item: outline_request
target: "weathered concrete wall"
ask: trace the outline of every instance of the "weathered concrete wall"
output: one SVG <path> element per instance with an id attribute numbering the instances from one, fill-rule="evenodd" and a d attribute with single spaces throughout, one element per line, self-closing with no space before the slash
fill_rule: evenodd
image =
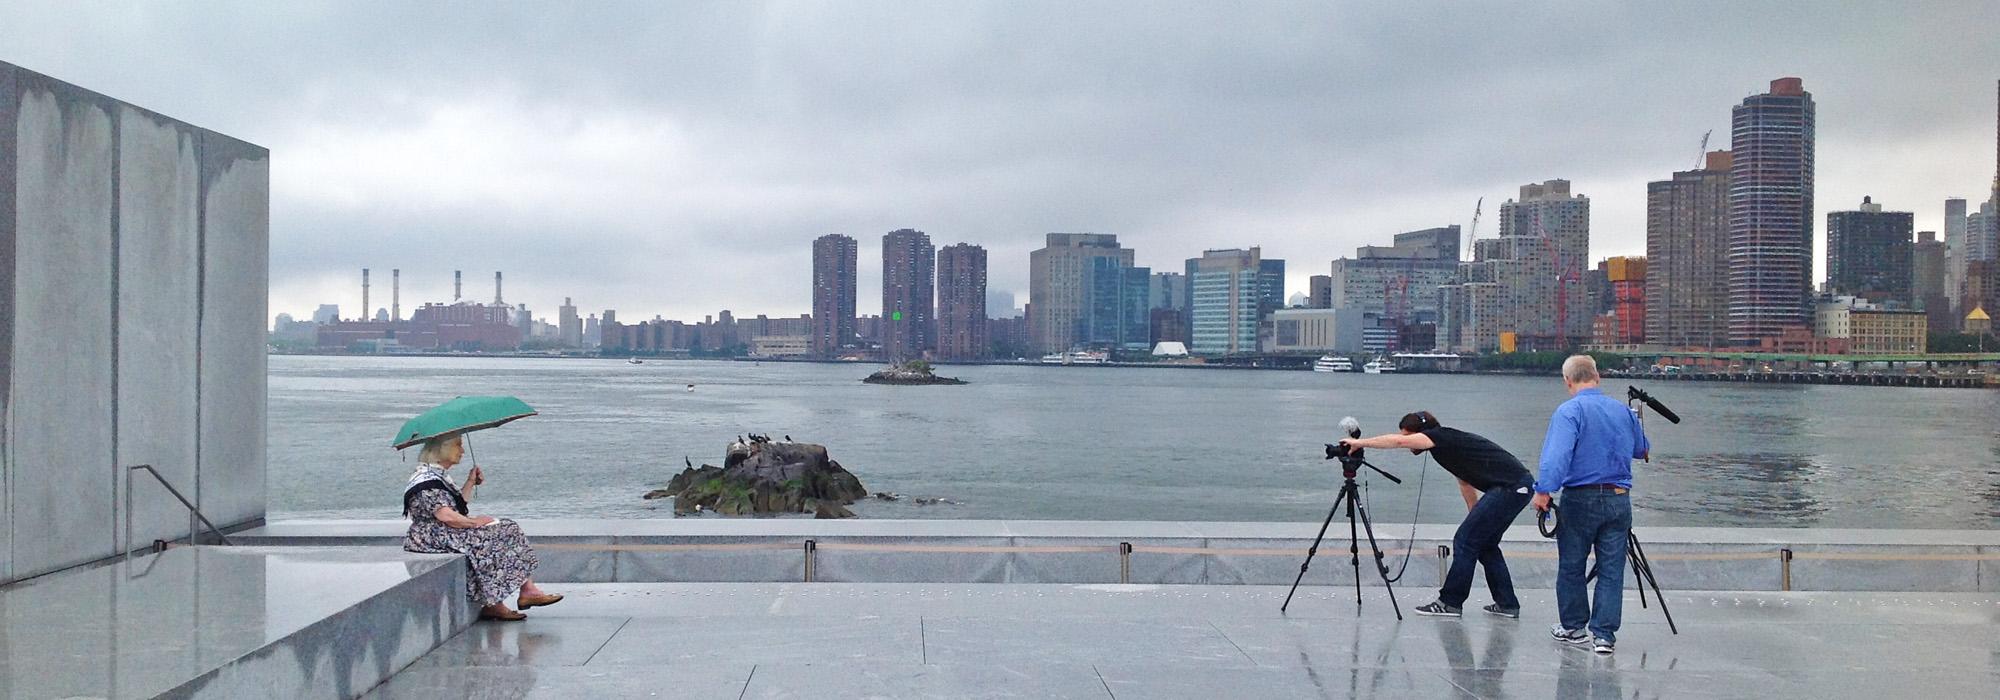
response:
<path id="1" fill-rule="evenodd" d="M 20 579 L 114 555 L 124 547 L 188 536 L 188 513 L 149 476 L 133 481 L 133 542 L 124 542 L 125 466 L 150 463 L 223 526 L 261 519 L 264 508 L 264 365 L 262 335 L 268 248 L 268 155 L 265 150 L 0 62 L 0 308 L 7 312 L 0 326 L 0 516 L 0 582 Z"/>

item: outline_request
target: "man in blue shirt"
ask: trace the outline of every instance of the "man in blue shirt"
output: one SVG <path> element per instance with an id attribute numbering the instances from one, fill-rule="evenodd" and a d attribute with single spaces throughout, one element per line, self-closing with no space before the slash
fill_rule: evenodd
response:
<path id="1" fill-rule="evenodd" d="M 1560 620 L 1551 633 L 1558 642 L 1592 646 L 1598 654 L 1612 654 L 1621 617 L 1622 589 L 1632 515 L 1629 494 L 1632 483 L 1631 460 L 1645 458 L 1650 447 L 1635 411 L 1599 390 L 1599 373 L 1592 357 L 1575 354 L 1563 362 L 1564 383 L 1573 397 L 1559 406 L 1551 418 L 1542 450 L 1532 506 L 1538 511 L 1548 511 L 1552 493 L 1563 492 L 1557 534 L 1559 565 L 1556 593 Z M 1594 603 L 1586 594 L 1586 560 L 1594 552 L 1598 566 Z"/>

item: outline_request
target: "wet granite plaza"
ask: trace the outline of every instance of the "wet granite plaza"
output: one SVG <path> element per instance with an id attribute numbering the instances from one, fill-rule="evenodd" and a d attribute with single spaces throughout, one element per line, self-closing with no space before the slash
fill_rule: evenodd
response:
<path id="1" fill-rule="evenodd" d="M 369 698 L 571 698 L 604 697 L 766 698 L 1344 698 L 1348 697 L 1497 698 L 1989 697 L 2000 684 L 2000 604 L 1988 594 L 1669 593 L 1681 634 L 1671 635 L 1657 607 L 1642 610 L 1631 596 L 1616 655 L 1556 644 L 1547 635 L 1554 609 L 1551 591 L 1522 591 L 1526 614 L 1517 621 L 1477 613 L 1458 620 L 1414 617 L 1407 608 L 1429 599 L 1427 590 L 1399 590 L 1407 619 L 1398 623 L 1379 587 L 1368 589 L 1358 616 L 1351 587 L 1308 587 L 1285 615 L 1278 611 L 1285 587 L 1007 584 L 655 584 L 567 584 L 569 599 L 520 623 L 478 623 L 375 689 Z"/>

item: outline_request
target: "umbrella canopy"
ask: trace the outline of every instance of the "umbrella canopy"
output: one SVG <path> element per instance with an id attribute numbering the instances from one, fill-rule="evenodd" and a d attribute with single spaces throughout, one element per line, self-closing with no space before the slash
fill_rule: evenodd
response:
<path id="1" fill-rule="evenodd" d="M 538 413 L 524 402 L 512 396 L 461 396 L 446 402 L 407 421 L 392 439 L 392 448 L 399 450 L 442 435 L 469 432 L 493 427 Z"/>

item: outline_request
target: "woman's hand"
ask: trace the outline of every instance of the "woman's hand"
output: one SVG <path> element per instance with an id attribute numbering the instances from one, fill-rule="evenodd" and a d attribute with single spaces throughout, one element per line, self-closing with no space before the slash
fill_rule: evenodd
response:
<path id="1" fill-rule="evenodd" d="M 483 474 L 480 468 L 475 465 L 470 470 L 467 476 L 465 486 L 470 488 L 484 484 Z"/>
<path id="2" fill-rule="evenodd" d="M 478 516 L 471 519 L 475 527 L 485 526 L 496 522 L 496 518 L 489 516 Z"/>

